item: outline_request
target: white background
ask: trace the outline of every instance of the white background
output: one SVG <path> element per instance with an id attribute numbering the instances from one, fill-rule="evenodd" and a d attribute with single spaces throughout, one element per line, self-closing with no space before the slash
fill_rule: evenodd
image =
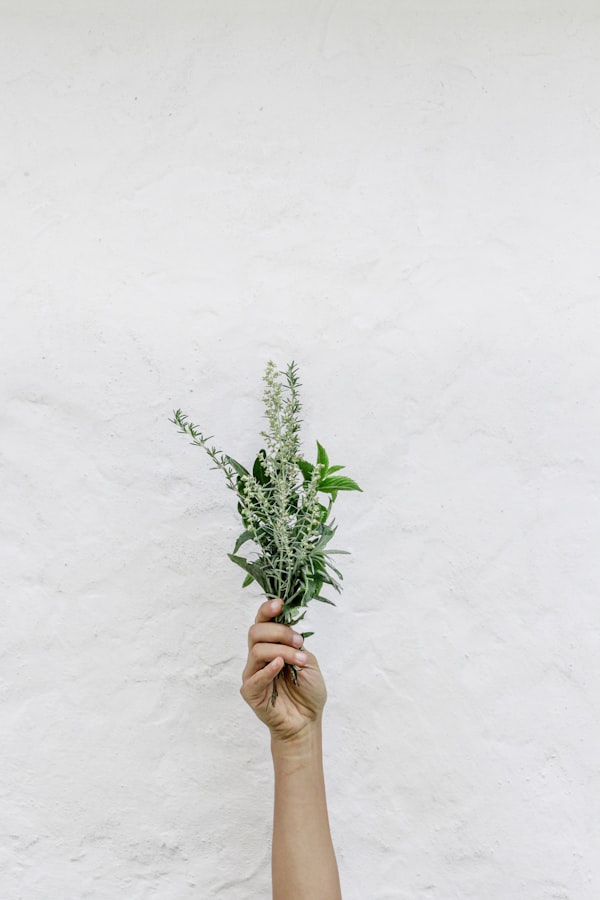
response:
<path id="1" fill-rule="evenodd" d="M 308 619 L 329 688 L 324 745 L 330 812 L 345 900 L 596 900 L 600 894 L 599 630 L 600 426 L 599 406 L 600 22 L 597 4 L 274 0 L 132 2 L 4 0 L 0 5 L 1 157 L 1 642 L 0 896 L 5 900 L 246 900 L 270 896 L 271 771 L 267 735 L 238 695 L 246 638 L 259 598 L 226 557 L 239 530 L 234 500 L 205 456 L 167 420 L 178 406 L 243 463 L 260 447 L 262 375 L 267 359 L 301 366 L 305 455 L 313 457 L 317 438 L 365 491 L 339 497 L 337 546 L 353 551 L 343 562 L 346 588 L 336 609 L 320 605 Z"/>

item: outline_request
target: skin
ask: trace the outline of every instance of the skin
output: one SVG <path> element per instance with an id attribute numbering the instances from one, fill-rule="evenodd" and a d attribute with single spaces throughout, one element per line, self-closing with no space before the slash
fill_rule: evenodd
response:
<path id="1" fill-rule="evenodd" d="M 271 621 L 281 611 L 281 599 L 262 603 L 248 634 L 248 659 L 242 675 L 241 695 L 270 731 L 275 784 L 272 854 L 273 900 L 342 900 L 337 865 L 329 827 L 322 759 L 322 716 L 327 696 L 325 684 L 315 655 L 302 649 L 303 638 L 291 628 Z M 286 662 L 297 667 L 297 685 L 293 681 L 289 668 L 277 681 L 277 698 L 274 705 L 270 702 L 274 679 Z"/>

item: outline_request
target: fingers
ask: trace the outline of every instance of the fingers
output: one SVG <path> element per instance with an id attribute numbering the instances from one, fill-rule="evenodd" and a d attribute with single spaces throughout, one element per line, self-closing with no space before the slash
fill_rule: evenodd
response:
<path id="1" fill-rule="evenodd" d="M 291 627 L 281 624 L 269 622 L 270 623 L 255 624 L 250 627 L 248 634 L 248 647 L 250 648 L 256 643 L 277 643 L 289 645 L 298 649 L 302 647 L 303 641 L 302 635 L 294 631 Z"/>
<path id="2" fill-rule="evenodd" d="M 289 626 L 271 621 L 281 610 L 283 602 L 279 599 L 265 601 L 259 608 L 255 621 L 248 631 L 248 644 L 249 650 L 247 662 L 242 677 L 241 695 L 249 702 L 262 698 L 274 679 L 286 663 L 297 668 L 316 667 L 316 660 L 313 654 L 299 649 L 303 644 L 303 638 Z"/>
<path id="3" fill-rule="evenodd" d="M 273 599 L 275 600 L 266 601 L 260 606 L 255 620 L 256 623 L 261 623 L 268 622 L 280 612 L 282 607 L 282 599 Z"/>
<path id="4" fill-rule="evenodd" d="M 272 620 L 282 608 L 282 602 L 279 598 L 265 602 L 260 606 L 255 620 L 255 624 L 250 627 L 248 634 L 248 645 L 250 649 L 257 642 L 281 643 L 290 645 L 299 648 L 303 646 L 303 637 L 289 626 L 272 622 Z"/>
<path id="5" fill-rule="evenodd" d="M 309 660 L 309 654 L 305 651 L 300 651 L 284 644 L 270 643 L 254 643 L 250 649 L 246 666 L 243 673 L 243 680 L 250 678 L 258 671 L 278 657 L 281 657 L 285 663 L 299 667 L 306 666 Z"/>

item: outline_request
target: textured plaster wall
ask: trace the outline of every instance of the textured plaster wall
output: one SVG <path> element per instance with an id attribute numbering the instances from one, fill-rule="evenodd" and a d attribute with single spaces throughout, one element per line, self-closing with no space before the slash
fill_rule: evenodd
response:
<path id="1" fill-rule="evenodd" d="M 268 896 L 272 790 L 267 737 L 238 694 L 246 637 L 258 600 L 225 556 L 239 530 L 232 498 L 206 460 L 167 420 L 179 405 L 235 456 L 248 461 L 259 447 L 261 374 L 268 357 L 302 366 L 306 453 L 318 438 L 364 487 L 364 494 L 340 497 L 338 544 L 354 553 L 344 563 L 346 588 L 337 609 L 322 606 L 309 617 L 330 693 L 324 740 L 331 820 L 346 900 L 596 900 L 600 895 L 599 621 L 600 435 L 599 395 L 600 19 L 593 3 L 323 2 L 77 2 L 6 0 L 0 4 L 1 158 L 1 632 L 0 897 L 4 900 L 244 900 Z"/>

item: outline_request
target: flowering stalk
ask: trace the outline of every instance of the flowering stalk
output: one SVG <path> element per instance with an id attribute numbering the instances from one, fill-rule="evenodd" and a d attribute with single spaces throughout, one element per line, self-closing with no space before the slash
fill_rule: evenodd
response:
<path id="1" fill-rule="evenodd" d="M 225 476 L 227 487 L 236 493 L 239 512 L 244 528 L 228 557 L 246 572 L 242 587 L 256 582 L 268 598 L 281 598 L 284 606 L 275 621 L 294 626 L 304 618 L 308 604 L 312 599 L 336 605 L 321 593 L 326 586 L 341 593 L 341 574 L 329 557 L 347 552 L 327 548 L 338 527 L 329 515 L 339 491 L 362 491 L 357 482 L 337 474 L 344 466 L 330 466 L 325 448 L 317 441 L 317 460 L 313 465 L 300 456 L 300 433 L 301 427 L 298 370 L 294 361 L 281 373 L 269 360 L 263 379 L 265 384 L 263 398 L 268 426 L 261 434 L 266 448 L 260 450 L 250 471 L 224 452 L 209 444 L 211 437 L 205 437 L 180 409 L 174 411 L 173 423 L 193 438 L 193 443 L 203 448 L 214 464 Z M 250 542 L 256 548 L 246 557 L 239 555 L 240 548 Z M 288 667 L 296 680 L 296 667 L 287 664 L 277 677 Z M 274 704 L 277 692 L 274 685 L 272 700 Z M 325 495 L 327 505 L 321 502 L 320 495 Z M 302 632 L 304 639 L 314 632 Z"/>

